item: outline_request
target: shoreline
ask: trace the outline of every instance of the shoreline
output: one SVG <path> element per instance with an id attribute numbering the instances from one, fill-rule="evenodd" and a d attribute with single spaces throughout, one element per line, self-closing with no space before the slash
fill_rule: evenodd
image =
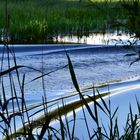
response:
<path id="1" fill-rule="evenodd" d="M 81 101 L 78 99 L 73 100 L 68 102 L 64 100 L 70 97 L 71 99 L 71 96 L 67 97 L 68 96 L 57 99 L 53 101 L 53 100 L 48 103 L 55 102 L 59 101 L 60 102 L 56 104 L 59 106 L 60 111 L 58 114 L 58 108 L 52 107 L 55 109 L 52 109 L 49 113 L 47 117 L 51 118 L 51 124 L 55 125 L 55 120 L 59 115 L 63 116 L 66 113 L 70 114 L 67 116 L 70 117 L 71 115 L 71 111 L 74 109 L 76 113 L 80 111 L 81 111 L 82 107 Z M 134 79 L 132 80 L 121 82 L 110 83 L 110 91 L 108 92 L 106 92 L 106 90 L 103 92 L 101 92 L 101 95 L 103 95 L 103 99 L 117 95 L 120 95 L 124 93 L 125 92 L 132 91 L 130 90 L 140 89 L 140 81 L 138 80 L 134 80 Z M 41 115 L 41 116 L 37 118 L 35 116 L 34 120 L 32 117 L 33 125 L 35 128 L 39 126 L 36 124 L 40 124 L 41 121 L 43 123 L 45 121 L 46 115 Z M 112 88 L 111 90 L 111 86 L 117 85 L 120 86 L 119 84 L 125 85 L 123 84 L 128 84 L 126 87 L 126 85 L 119 88 L 119 87 L 113 90 Z M 89 98 L 87 97 L 85 98 L 86 100 L 90 107 L 92 103 L 93 105 L 93 101 Z M 98 95 L 95 94 L 96 98 L 97 101 L 99 102 L 101 100 Z M 23 129 L 24 128 L 19 128 L 17 132 L 21 133 Z M 94 87 L 99 89 L 100 92 L 100 88 L 103 88 L 103 86 Z M 88 94 L 85 93 L 86 91 L 83 92 L 86 94 L 84 96 L 88 95 L 92 95 L 92 93 Z M 104 88 L 108 88 L 107 84 Z M 64 103 L 64 107 L 62 103 L 62 101 Z M 26 126 L 28 129 L 28 124 Z M 78 95 L 77 93 L 76 95 Z"/>

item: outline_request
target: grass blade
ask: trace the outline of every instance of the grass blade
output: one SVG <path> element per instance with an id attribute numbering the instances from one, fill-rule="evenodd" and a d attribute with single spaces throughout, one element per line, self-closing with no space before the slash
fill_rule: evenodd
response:
<path id="1" fill-rule="evenodd" d="M 112 120 L 114 118 L 119 108 L 120 107 L 117 107 L 114 112 L 111 118 Z"/>
<path id="2" fill-rule="evenodd" d="M 41 131 L 40 136 L 39 134 L 38 140 L 42 140 L 46 132 L 49 127 L 50 121 L 50 120 L 47 116 L 45 123 L 44 123 L 42 128 Z"/>
<path id="3" fill-rule="evenodd" d="M 107 116 L 107 114 L 101 105 L 97 102 L 95 98 L 97 97 L 94 98 L 88 95 L 87 95 L 89 99 L 90 97 L 91 101 L 92 101 L 97 104 L 95 105 L 98 106 Z"/>
<path id="4" fill-rule="evenodd" d="M 98 89 L 96 89 L 98 93 L 98 95 L 99 95 L 102 102 L 108 113 L 110 113 L 110 109 L 109 111 L 108 107 L 106 103 L 99 92 Z"/>
<path id="5" fill-rule="evenodd" d="M 64 66 L 63 66 L 54 70 L 47 73 L 41 75 L 37 77 L 30 81 L 32 82 L 41 78 L 45 76 L 47 76 L 52 73 L 64 68 L 68 66 L 66 65 Z"/>
<path id="6" fill-rule="evenodd" d="M 72 140 L 74 139 L 75 128 L 76 120 L 76 115 L 75 110 L 73 110 L 73 114 L 74 120 L 73 118 L 74 121 L 72 131 Z"/>
<path id="7" fill-rule="evenodd" d="M 17 66 L 13 66 L 15 67 L 10 68 L 7 70 L 0 72 L 0 76 L 6 75 L 7 74 L 15 70 L 26 66 L 19 65 Z"/>
<path id="8" fill-rule="evenodd" d="M 93 113 L 90 108 L 83 96 L 80 91 L 80 90 L 76 77 L 73 67 L 72 63 L 68 54 L 67 53 L 66 51 L 66 57 L 67 55 L 69 69 L 72 81 L 75 88 L 79 94 L 80 97 L 82 102 L 83 102 L 87 109 L 90 115 L 96 123 L 97 120 L 93 114 Z"/>

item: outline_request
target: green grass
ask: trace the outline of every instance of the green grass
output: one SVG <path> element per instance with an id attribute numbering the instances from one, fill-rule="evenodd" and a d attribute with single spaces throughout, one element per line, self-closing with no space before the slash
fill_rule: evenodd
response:
<path id="1" fill-rule="evenodd" d="M 117 20 L 124 19 L 126 18 L 125 14 L 121 6 L 120 7 L 120 2 L 113 0 L 111 2 L 101 1 L 90 2 L 87 0 L 82 0 L 80 3 L 79 0 L 43 0 L 37 1 L 39 0 L 8 0 L 8 13 L 10 16 L 10 35 L 12 40 L 15 41 L 19 40 L 24 41 L 35 41 L 46 40 L 48 37 L 53 36 L 61 35 L 65 34 L 70 35 L 74 34 L 80 36 L 85 35 L 89 36 L 87 35 L 91 32 L 105 32 L 110 28 L 108 23 L 112 24 Z M 5 2 L 4 0 L 0 0 L 0 27 L 1 33 L 5 26 Z"/>

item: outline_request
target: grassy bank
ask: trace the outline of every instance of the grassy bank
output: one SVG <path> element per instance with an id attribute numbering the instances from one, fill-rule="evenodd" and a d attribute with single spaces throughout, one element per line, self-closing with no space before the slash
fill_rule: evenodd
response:
<path id="1" fill-rule="evenodd" d="M 70 35 L 75 34 L 79 36 L 86 35 L 88 36 L 89 32 L 106 32 L 110 27 L 112 25 L 118 20 L 124 20 L 126 17 L 125 13 L 121 6 L 120 2 L 113 0 L 109 2 L 103 1 L 98 0 L 93 2 L 87 0 L 83 0 L 80 2 L 77 0 L 69 1 L 71 0 L 39 0 L 41 1 L 35 0 L 11 0 L 13 1 L 8 0 L 7 4 L 8 14 L 8 29 L 10 37 L 14 41 L 36 41 L 40 42 L 40 40 L 44 40 L 48 39 L 48 40 L 52 41 L 52 36 L 56 36 L 59 34 L 66 34 Z M 1 35 L 4 35 L 5 29 L 5 0 L 0 0 L 0 19 L 1 17 L 0 26 L 0 31 Z"/>

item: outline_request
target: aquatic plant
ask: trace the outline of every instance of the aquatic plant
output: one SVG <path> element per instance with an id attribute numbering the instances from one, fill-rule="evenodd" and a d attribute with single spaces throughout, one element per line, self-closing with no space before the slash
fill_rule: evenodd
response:
<path id="1" fill-rule="evenodd" d="M 86 0 L 79 2 L 79 0 L 72 1 L 62 0 L 46 0 L 48 1 L 43 0 L 39 1 L 35 0 L 25 1 L 21 1 L 11 0 L 13 1 L 8 1 L 7 6 L 7 14 L 9 17 L 9 35 L 11 39 L 11 42 L 17 43 L 24 42 L 30 42 L 32 41 L 37 42 L 47 41 L 47 38 L 54 36 L 63 35 L 70 35 L 74 34 L 80 37 L 84 35 L 88 36 L 92 32 L 104 32 L 108 31 L 112 27 L 108 24 L 113 24 L 117 20 L 125 19 L 125 13 L 121 7 L 119 2 L 115 1 L 108 2 L 104 1 L 96 1 L 92 3 Z M 5 10 L 3 5 L 5 5 L 5 1 L 1 0 L 0 11 L 1 22 L 0 23 L 0 28 L 1 30 L 5 29 Z M 3 36 L 2 32 L 0 36 Z"/>
<path id="2" fill-rule="evenodd" d="M 122 6 L 127 12 L 127 20 L 126 25 L 124 25 L 126 29 L 127 29 L 133 34 L 135 34 L 135 37 L 140 38 L 140 29 L 139 31 L 140 23 L 140 18 L 139 20 L 140 12 L 140 5 L 139 0 L 133 0 L 131 1 L 123 1 Z"/>

